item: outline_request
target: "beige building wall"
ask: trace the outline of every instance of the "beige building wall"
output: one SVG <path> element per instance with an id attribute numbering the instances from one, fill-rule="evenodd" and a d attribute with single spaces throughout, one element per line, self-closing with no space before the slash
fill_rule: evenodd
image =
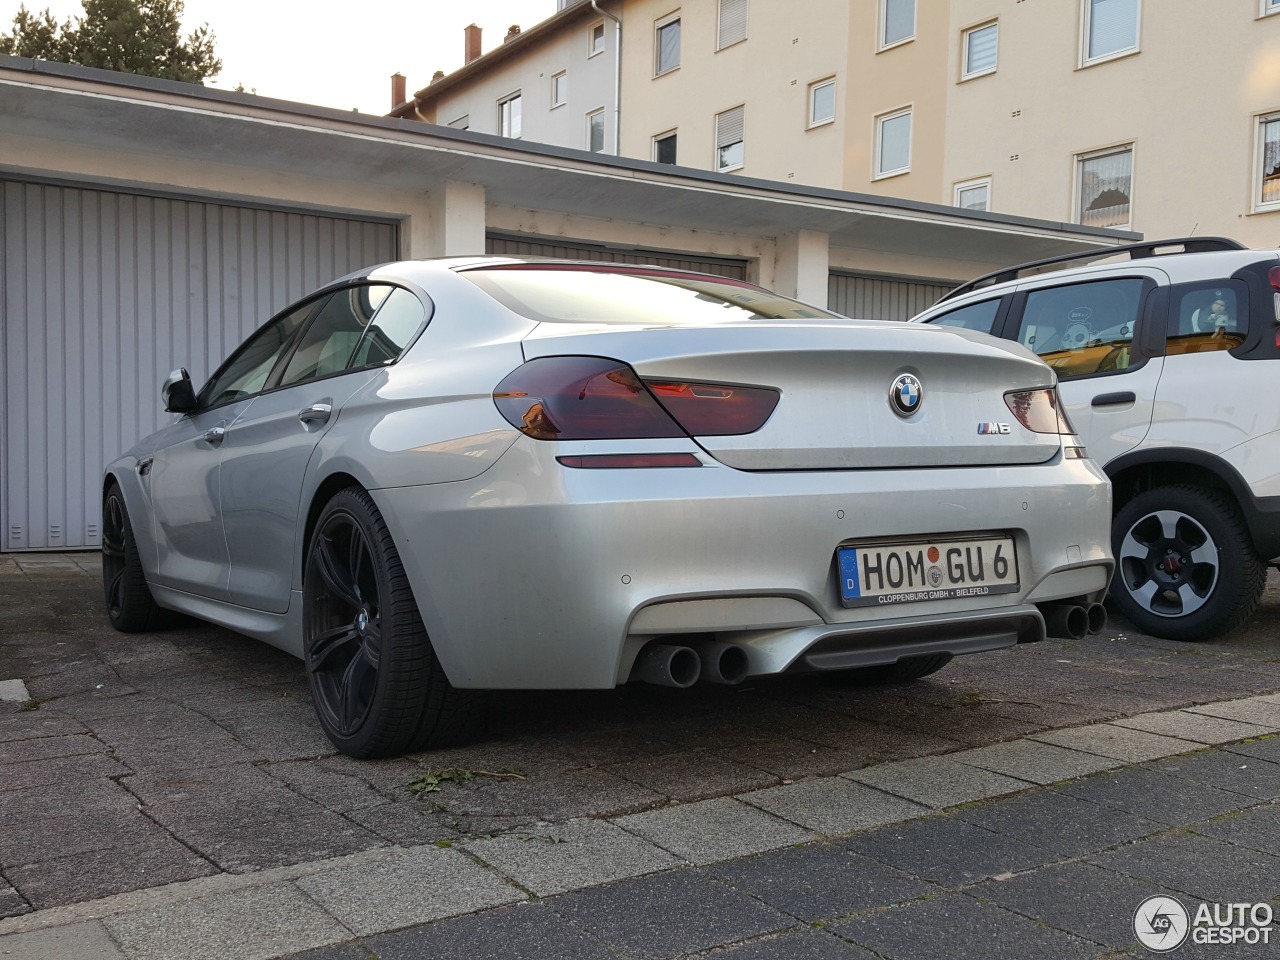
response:
<path id="1" fill-rule="evenodd" d="M 850 191 L 939 203 L 951 203 L 942 192 L 944 144 L 949 130 L 947 104 L 950 39 L 949 26 L 942 0 L 916 0 L 915 37 L 888 47 L 882 46 L 882 0 L 845 0 L 850 11 L 848 47 L 848 83 L 850 94 L 845 105 L 844 166 L 841 180 L 834 185 Z M 875 161 L 877 118 L 908 108 L 912 111 L 910 172 L 877 178 Z"/>
<path id="2" fill-rule="evenodd" d="M 604 153 L 613 153 L 615 59 L 616 40 L 612 23 L 604 21 L 604 52 L 590 55 L 590 30 L 604 20 L 588 10 L 583 15 L 549 32 L 538 41 L 479 72 L 469 81 L 447 88 L 419 110 L 424 120 L 450 126 L 463 117 L 468 117 L 468 130 L 499 135 L 499 102 L 517 93 L 521 95 L 522 139 L 586 150 L 590 148 L 588 137 L 588 114 L 603 110 L 604 124 Z M 558 105 L 552 102 L 552 78 L 563 71 L 567 87 L 566 101 Z"/>
<path id="3" fill-rule="evenodd" d="M 627 0 L 623 8 L 623 82 L 621 154 L 642 159 L 653 159 L 653 137 L 673 131 L 677 133 L 677 164 L 700 169 L 716 170 L 716 114 L 744 105 L 744 161 L 738 175 L 830 187 L 841 184 L 847 110 L 846 58 L 850 3 L 846 0 L 807 0 L 799 5 L 768 0 L 749 0 L 746 39 L 717 50 L 719 4 L 714 0 L 690 0 L 682 5 L 672 0 Z M 681 17 L 680 67 L 655 77 L 656 24 L 674 15 Z M 818 126 L 809 125 L 810 85 L 832 78 L 836 81 L 835 120 Z"/>
<path id="4" fill-rule="evenodd" d="M 1131 227 L 1150 238 L 1222 234 L 1258 248 L 1280 244 L 1280 211 L 1255 213 L 1258 115 L 1280 111 L 1280 15 L 1261 16 L 1262 0 L 1141 0 L 1138 52 L 1082 67 L 1082 0 L 1030 3 L 1013 0 L 952 0 L 952 55 L 943 202 L 949 202 L 955 182 L 991 175 L 993 211 L 1077 223 L 1077 158 L 1081 153 L 1133 144 Z M 995 17 L 1000 22 L 997 72 L 960 82 L 958 56 L 961 29 Z"/>

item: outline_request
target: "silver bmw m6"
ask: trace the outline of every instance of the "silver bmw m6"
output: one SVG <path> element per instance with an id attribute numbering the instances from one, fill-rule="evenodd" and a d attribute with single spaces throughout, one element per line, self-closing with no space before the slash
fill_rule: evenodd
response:
<path id="1" fill-rule="evenodd" d="M 262 325 L 197 393 L 185 371 L 175 371 L 162 391 L 173 421 L 106 467 L 103 488 L 104 592 L 111 622 L 122 631 L 146 631 L 175 610 L 264 640 L 304 659 L 320 724 L 340 751 L 358 757 L 385 756 L 464 738 L 476 716 L 479 689 L 609 688 L 635 680 L 681 687 L 793 671 L 825 671 L 866 682 L 910 681 L 939 669 L 953 656 L 1043 639 L 1049 628 L 1102 629 L 1101 598 L 1111 575 L 1109 484 L 1073 435 L 1049 367 L 1018 346 L 958 330 L 846 319 L 739 281 L 654 267 L 472 257 L 382 265 L 335 281 Z"/>

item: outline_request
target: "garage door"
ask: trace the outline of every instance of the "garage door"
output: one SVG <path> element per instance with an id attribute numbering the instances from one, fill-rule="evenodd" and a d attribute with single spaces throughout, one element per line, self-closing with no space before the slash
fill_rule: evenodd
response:
<path id="1" fill-rule="evenodd" d="M 695 271 L 744 280 L 747 272 L 747 261 L 742 259 L 698 257 L 679 253 L 650 250 L 638 248 L 624 249 L 581 243 L 561 242 L 509 235 L 491 234 L 486 237 L 486 249 L 489 254 L 516 256 L 531 256 L 637 264 L 654 264 L 671 268 Z"/>
<path id="2" fill-rule="evenodd" d="M 942 281 L 920 280 L 839 272 L 832 272 L 829 277 L 828 308 L 843 315 L 861 319 L 906 320 L 932 305 L 957 284 Z"/>
<path id="3" fill-rule="evenodd" d="M 0 395 L 4 400 L 0 423 L 0 547 L 6 550 L 88 548 L 99 544 L 99 485 L 103 465 L 168 418 L 160 406 L 159 387 L 169 370 L 186 365 L 197 384 L 256 326 L 312 288 L 364 265 L 395 259 L 399 245 L 395 224 L 42 184 L 0 181 Z"/>

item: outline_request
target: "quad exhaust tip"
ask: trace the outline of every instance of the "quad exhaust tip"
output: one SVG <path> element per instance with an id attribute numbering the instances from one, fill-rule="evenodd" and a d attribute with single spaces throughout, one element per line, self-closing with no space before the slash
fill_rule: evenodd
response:
<path id="1" fill-rule="evenodd" d="M 1108 615 L 1103 604 L 1095 603 L 1082 604 L 1066 602 L 1040 604 L 1039 608 L 1045 620 L 1046 630 L 1049 635 L 1077 640 L 1100 633 L 1105 629 L 1108 622 Z"/>
<path id="2" fill-rule="evenodd" d="M 739 645 L 706 640 L 693 640 L 690 645 L 655 642 L 648 643 L 638 655 L 630 675 L 630 679 L 668 687 L 689 688 L 700 679 L 708 682 L 729 685 L 739 685 L 748 675 L 749 659 L 745 648 Z"/>

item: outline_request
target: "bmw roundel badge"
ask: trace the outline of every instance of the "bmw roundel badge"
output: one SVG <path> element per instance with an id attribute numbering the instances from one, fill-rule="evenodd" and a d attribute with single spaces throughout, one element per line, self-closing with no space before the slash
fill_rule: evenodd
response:
<path id="1" fill-rule="evenodd" d="M 920 409 L 923 401 L 923 391 L 921 383 L 915 376 L 908 374 L 901 374 L 893 381 L 889 394 L 891 406 L 895 413 L 904 418 L 912 416 Z"/>

